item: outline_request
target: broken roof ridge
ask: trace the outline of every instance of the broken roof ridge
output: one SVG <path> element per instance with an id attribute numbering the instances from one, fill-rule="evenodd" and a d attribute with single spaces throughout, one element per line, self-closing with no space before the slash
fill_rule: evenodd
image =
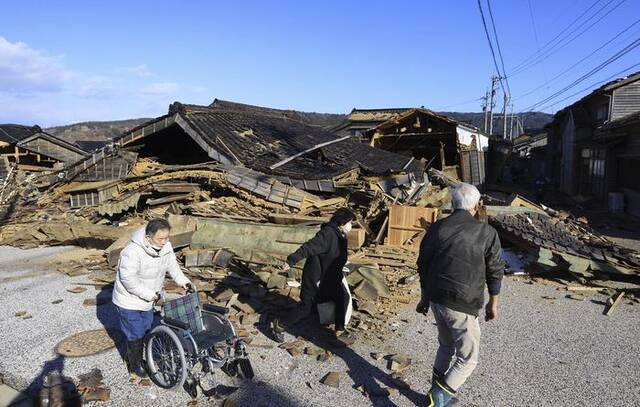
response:
<path id="1" fill-rule="evenodd" d="M 245 108 L 261 110 L 267 111 L 284 112 L 296 112 L 294 113 L 302 112 L 295 109 L 283 109 L 273 108 L 269 107 L 238 102 L 216 98 L 215 98 L 213 102 L 208 106 L 211 108 L 224 108 L 224 106 L 219 106 L 220 104 L 225 105 L 226 103 L 227 107 L 235 106 L 241 108 Z"/>
<path id="2" fill-rule="evenodd" d="M 376 108 L 366 109 L 356 108 L 354 107 L 351 111 L 351 113 L 358 112 L 402 112 L 418 108 L 424 108 L 424 106 L 419 106 L 421 107 L 417 107 L 395 108 Z"/>
<path id="3" fill-rule="evenodd" d="M 299 122 L 309 126 L 318 127 L 318 126 L 311 123 L 302 115 L 307 112 L 305 112 L 292 109 L 279 109 L 230 101 L 216 98 L 209 106 L 210 109 L 220 112 L 234 112 L 246 114 L 254 114 L 285 119 Z"/>

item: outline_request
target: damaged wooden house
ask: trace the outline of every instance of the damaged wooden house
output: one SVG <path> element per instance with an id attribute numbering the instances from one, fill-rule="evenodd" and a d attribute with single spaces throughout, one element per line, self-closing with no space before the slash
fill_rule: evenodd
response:
<path id="1" fill-rule="evenodd" d="M 359 140 L 363 140 L 366 132 L 389 120 L 394 118 L 412 109 L 413 108 L 396 108 L 374 109 L 360 109 L 354 108 L 346 117 L 342 123 L 331 128 L 331 131 L 342 136 L 351 136 Z"/>
<path id="2" fill-rule="evenodd" d="M 12 124 L 0 124 L 0 179 L 8 173 L 10 165 L 16 165 L 17 169 L 27 172 L 36 172 L 58 170 L 70 165 L 86 157 L 88 153 L 76 146 L 53 136 L 45 132 L 38 126 L 28 126 Z"/>
<path id="3" fill-rule="evenodd" d="M 396 115 L 364 133 L 365 138 L 370 146 L 426 162 L 426 168 L 432 167 L 440 170 L 463 181 L 476 185 L 484 185 L 485 177 L 485 154 L 488 148 L 488 137 L 478 129 L 472 126 L 423 108 L 416 108 Z"/>
<path id="4" fill-rule="evenodd" d="M 304 199 L 311 199 L 311 194 L 335 194 L 338 189 L 364 182 L 370 177 L 395 180 L 393 185 L 414 187 L 422 181 L 423 171 L 419 161 L 414 158 L 375 148 L 353 140 L 349 136 L 339 137 L 319 126 L 310 125 L 289 112 L 217 100 L 209 106 L 200 106 L 177 103 L 171 105 L 167 114 L 151 120 L 114 139 L 112 143 L 52 177 L 51 183 L 68 183 L 67 191 L 74 207 L 103 205 L 117 188 L 116 181 L 140 175 L 134 167 L 144 164 L 149 167 L 160 166 L 167 171 L 188 168 L 224 172 L 225 182 L 248 191 L 272 202 L 287 203 L 299 209 Z M 183 185 L 181 190 L 185 199 L 192 196 L 193 186 Z M 133 205 L 136 199 L 132 198 L 128 205 Z M 152 202 L 166 204 L 168 200 Z"/>

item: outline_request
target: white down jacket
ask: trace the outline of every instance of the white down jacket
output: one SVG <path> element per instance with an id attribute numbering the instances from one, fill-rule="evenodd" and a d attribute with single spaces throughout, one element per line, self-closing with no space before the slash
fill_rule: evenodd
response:
<path id="1" fill-rule="evenodd" d="M 178 285 L 184 287 L 190 282 L 181 270 L 170 242 L 165 244 L 159 253 L 151 247 L 146 238 L 145 229 L 143 228 L 134 233 L 130 242 L 123 250 L 119 256 L 117 275 L 112 296 L 112 302 L 123 309 L 146 311 L 151 310 L 153 306 L 153 300 L 157 292 L 161 291 L 167 271 Z"/>

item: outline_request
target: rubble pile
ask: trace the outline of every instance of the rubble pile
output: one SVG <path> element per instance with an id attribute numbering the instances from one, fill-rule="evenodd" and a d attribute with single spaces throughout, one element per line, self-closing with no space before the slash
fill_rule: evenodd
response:
<path id="1" fill-rule="evenodd" d="M 349 254 L 346 277 L 354 298 L 354 312 L 351 325 L 362 337 L 382 340 L 395 329 L 390 319 L 420 296 L 416 264 L 418 246 L 430 224 L 451 212 L 451 188 L 460 182 L 452 173 L 429 169 L 428 174 L 417 160 L 364 145 L 345 137 L 340 138 L 271 111 L 242 112 L 209 107 L 173 104 L 167 115 L 152 120 L 116 138 L 113 143 L 62 171 L 27 176 L 18 172 L 12 179 L 11 203 L 5 203 L 0 243 L 26 248 L 44 245 L 73 245 L 102 249 L 105 255 L 55 264 L 57 269 L 71 276 L 87 275 L 98 289 L 113 285 L 118 257 L 134 232 L 152 218 L 165 216 L 172 226 L 170 240 L 185 274 L 197 285 L 202 302 L 227 307 L 240 335 L 251 342 L 261 315 L 284 313 L 300 300 L 301 263 L 284 273 L 281 266 L 288 255 L 313 236 L 338 207 L 349 207 L 358 217 L 348 237 Z M 543 267 L 564 268 L 584 282 L 596 272 L 639 276 L 640 262 L 637 253 L 629 252 L 600 237 L 581 222 L 516 196 L 506 203 L 485 195 L 479 217 L 495 226 L 504 240 L 532 254 Z M 285 349 L 294 356 L 308 353 L 297 345 Z M 179 292 L 179 288 L 168 281 L 167 291 Z"/>
<path id="2" fill-rule="evenodd" d="M 230 308 L 230 319 L 237 324 L 239 333 L 250 342 L 261 315 L 285 313 L 300 300 L 301 264 L 283 273 L 281 266 L 287 256 L 316 234 L 337 208 L 350 207 L 358 217 L 348 237 L 349 253 L 347 280 L 354 298 L 353 328 L 366 337 L 382 339 L 391 327 L 387 321 L 418 296 L 416 268 L 417 245 L 428 225 L 436 220 L 438 211 L 409 205 L 425 194 L 426 182 L 415 160 L 363 145 L 269 113 L 223 112 L 207 107 L 180 106 L 172 107 L 169 116 L 152 120 L 114 140 L 112 144 L 60 172 L 42 172 L 25 183 L 15 183 L 12 209 L 7 210 L 0 229 L 0 243 L 25 248 L 47 245 L 73 245 L 103 250 L 104 255 L 57 262 L 53 267 L 70 276 L 86 275 L 95 287 L 101 289 L 113 285 L 119 253 L 127 245 L 133 232 L 155 217 L 166 217 L 172 226 L 170 239 L 184 273 L 197 285 L 201 301 Z M 168 280 L 166 289 L 177 294 L 181 290 Z M 285 134 L 272 132 L 276 128 Z"/>
<path id="3" fill-rule="evenodd" d="M 539 213 L 532 212 L 524 214 L 502 215 L 491 217 L 490 221 L 505 239 L 538 256 L 538 263 L 544 266 L 558 266 L 556 262 L 563 261 L 569 263 L 569 271 L 586 277 L 592 276 L 594 272 L 600 272 L 633 275 L 640 275 L 640 256 L 635 252 L 616 245 L 601 236 L 597 235 L 586 226 L 566 218 L 555 217 Z"/>

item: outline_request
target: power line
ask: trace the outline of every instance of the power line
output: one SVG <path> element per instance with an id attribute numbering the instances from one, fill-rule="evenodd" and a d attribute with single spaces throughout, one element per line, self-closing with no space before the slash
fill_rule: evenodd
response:
<path id="1" fill-rule="evenodd" d="M 452 107 L 455 107 L 468 104 L 472 102 L 480 101 L 481 100 L 485 98 L 483 97 L 478 98 L 470 99 L 465 101 L 459 102 L 438 108 L 437 110 L 442 111 Z"/>
<path id="2" fill-rule="evenodd" d="M 568 90 L 574 87 L 586 79 L 590 77 L 604 68 L 616 60 L 625 55 L 632 50 L 640 45 L 640 39 L 636 39 L 636 40 L 610 58 L 579 78 L 574 81 L 570 84 L 548 97 L 539 102 L 532 105 L 524 110 L 532 110 L 537 107 L 549 101 L 554 99 L 558 96 L 564 93 Z"/>
<path id="3" fill-rule="evenodd" d="M 536 50 L 540 48 L 538 33 L 537 26 L 535 20 L 532 3 L 531 4 L 531 0 L 528 0 L 528 5 L 529 13 L 531 21 L 536 46 Z M 546 68 L 543 64 L 542 68 L 544 80 L 546 81 L 548 80 Z"/>
<path id="4" fill-rule="evenodd" d="M 624 69 L 612 75 L 605 79 L 592 84 L 564 98 L 545 106 L 539 110 L 543 111 L 547 108 L 554 105 L 565 101 L 579 94 L 591 89 L 596 86 L 600 85 L 613 79 L 614 78 L 618 77 L 623 74 L 630 70 L 640 66 L 640 63 L 637 63 Z"/>
<path id="5" fill-rule="evenodd" d="M 534 33 L 534 36 L 536 44 L 536 48 L 539 49 L 539 42 L 537 30 L 536 26 L 532 7 L 531 2 L 531 0 L 528 0 L 528 6 L 531 20 Z"/>
<path id="6" fill-rule="evenodd" d="M 640 23 L 640 18 L 620 32 L 612 38 L 607 41 L 599 47 L 581 59 L 555 76 L 551 79 L 546 81 L 539 86 L 521 95 L 517 96 L 514 100 L 520 99 L 533 93 L 545 86 L 554 81 L 568 72 L 577 66 L 584 61 L 588 59 L 602 49 L 617 39 L 622 35 L 638 24 Z"/>
<path id="7" fill-rule="evenodd" d="M 508 92 L 510 98 L 511 93 L 506 72 L 504 62 L 503 56 L 502 54 L 496 27 L 492 11 L 490 0 L 486 0 L 487 4 L 491 23 L 495 39 L 497 49 L 501 64 L 502 71 Z"/>
<path id="8" fill-rule="evenodd" d="M 539 48 L 532 54 L 517 65 L 512 68 L 515 70 L 522 66 L 532 59 L 550 44 L 554 42 L 558 38 L 586 14 L 602 0 L 597 0 L 588 7 L 588 8 L 561 31 L 553 38 L 546 43 L 540 48 Z"/>
<path id="9" fill-rule="evenodd" d="M 477 0 L 480 13 L 484 29 L 490 49 L 495 69 L 498 74 L 500 81 L 501 86 L 506 93 L 505 88 L 502 79 L 503 75 L 498 65 L 495 53 L 493 46 L 487 26 L 484 14 L 481 3 L 481 0 Z"/>
<path id="10" fill-rule="evenodd" d="M 640 46 L 640 38 L 637 39 L 597 66 L 568 85 L 544 99 L 523 110 L 529 111 L 553 99 L 569 90 L 593 75 L 639 46 Z"/>
<path id="11" fill-rule="evenodd" d="M 601 21 L 615 10 L 627 0 L 621 0 L 612 8 L 583 30 L 574 36 L 563 43 L 564 39 L 556 44 L 550 49 L 531 62 L 530 64 L 522 67 L 516 71 L 512 72 L 512 76 L 523 72 L 537 65 L 574 41 L 590 29 Z M 605 6 L 599 10 L 594 15 L 596 15 L 613 1 L 612 0 L 608 3 Z M 579 28 L 578 26 L 576 30 Z M 574 30 L 572 33 L 576 31 Z"/>

